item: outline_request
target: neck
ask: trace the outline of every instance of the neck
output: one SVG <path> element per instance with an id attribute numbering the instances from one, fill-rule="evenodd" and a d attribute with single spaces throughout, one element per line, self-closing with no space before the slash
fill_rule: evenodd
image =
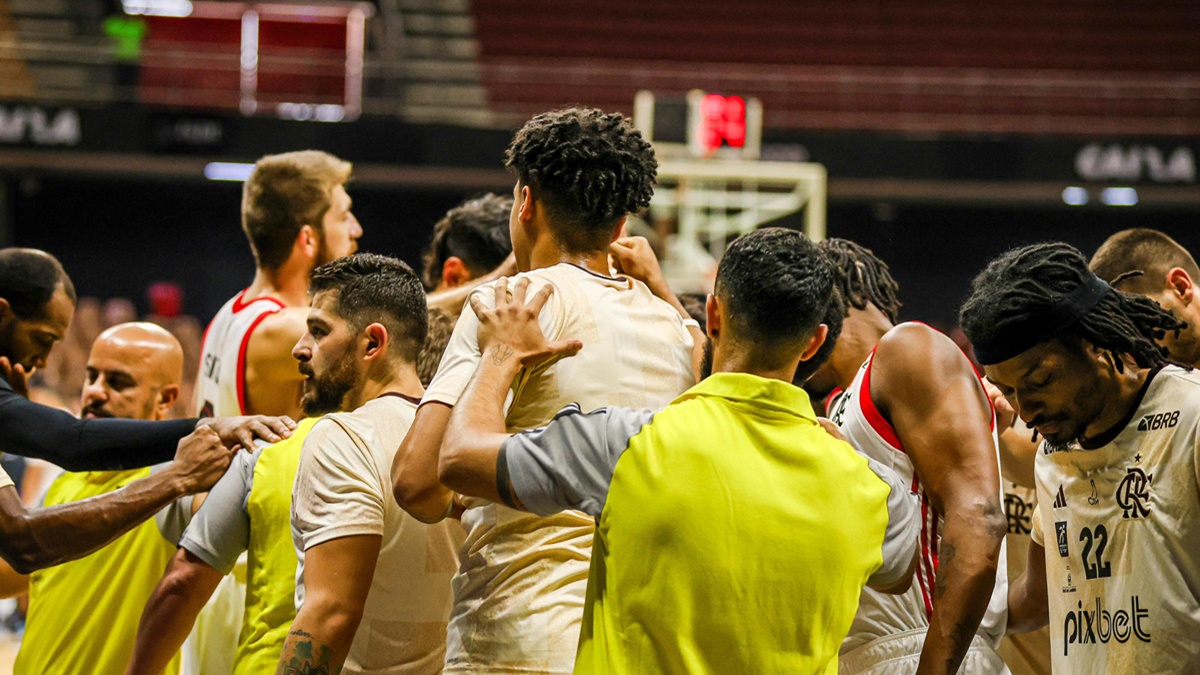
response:
<path id="1" fill-rule="evenodd" d="M 893 328 L 894 324 L 877 308 L 869 303 L 864 310 L 851 308 L 830 360 L 830 365 L 835 375 L 838 386 L 844 389 L 850 386 L 863 363 L 885 334 Z"/>
<path id="2" fill-rule="evenodd" d="M 348 394 L 346 400 L 347 410 L 353 410 L 376 398 L 385 394 L 400 394 L 413 398 L 420 398 L 424 393 L 424 389 L 417 375 L 414 365 L 410 363 L 405 363 L 397 367 L 388 367 L 384 364 L 373 373 L 369 374 L 367 380 L 361 389 Z"/>
<path id="3" fill-rule="evenodd" d="M 276 297 L 289 307 L 303 307 L 308 305 L 308 280 L 311 269 L 290 258 L 282 267 L 276 270 L 257 269 L 254 279 L 246 291 L 245 298 L 250 299 L 268 295 Z"/>
<path id="4" fill-rule="evenodd" d="M 574 264 L 601 275 L 607 276 L 611 274 L 607 249 L 587 252 L 571 252 L 564 246 L 549 236 L 539 238 L 534 244 L 529 254 L 530 269 L 538 269 L 547 268 L 562 263 Z"/>
<path id="5" fill-rule="evenodd" d="M 1137 398 L 1151 371 L 1147 368 L 1140 368 L 1127 362 L 1123 372 L 1118 372 L 1114 367 L 1094 393 L 1101 398 L 1101 413 L 1089 423 L 1082 434 L 1081 443 L 1086 444 L 1088 439 L 1099 437 L 1110 431 L 1117 425 L 1123 422 L 1137 403 Z"/>
<path id="6" fill-rule="evenodd" d="M 800 354 L 776 367 L 764 366 L 777 360 L 778 354 L 766 355 L 760 350 L 747 346 L 734 344 L 728 346 L 715 344 L 713 354 L 713 373 L 739 373 L 755 375 L 764 378 L 781 380 L 792 384 L 800 359 Z"/>

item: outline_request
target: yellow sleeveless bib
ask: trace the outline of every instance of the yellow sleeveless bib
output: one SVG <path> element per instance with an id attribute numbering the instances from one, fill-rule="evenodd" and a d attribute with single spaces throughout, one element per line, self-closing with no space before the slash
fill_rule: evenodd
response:
<path id="1" fill-rule="evenodd" d="M 247 507 L 250 523 L 245 612 L 235 660 L 234 675 L 257 675 L 274 671 L 289 629 L 295 617 L 295 575 L 298 562 L 293 543 L 290 523 L 292 490 L 305 437 L 319 418 L 308 418 L 300 422 L 289 438 L 264 449 L 255 467 Z"/>
<path id="2" fill-rule="evenodd" d="M 87 673 L 97 675 L 123 675 L 132 654 L 142 610 L 175 552 L 175 546 L 161 535 L 155 519 L 151 518 L 105 547 L 84 558 L 36 572 L 30 576 L 30 604 L 26 630 L 13 672 L 24 675 L 45 675 Z M 130 471 L 63 473 L 51 486 L 44 501 L 47 506 L 69 503 L 109 493 L 150 474 L 149 467 Z M 177 653 L 165 671 L 167 675 L 179 673 L 179 657 Z"/>

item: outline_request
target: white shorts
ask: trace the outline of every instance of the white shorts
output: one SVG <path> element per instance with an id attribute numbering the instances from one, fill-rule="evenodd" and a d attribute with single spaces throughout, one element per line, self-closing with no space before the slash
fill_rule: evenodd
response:
<path id="1" fill-rule="evenodd" d="M 924 628 L 877 639 L 839 657 L 839 675 L 910 675 L 916 672 L 926 633 Z M 997 653 L 984 638 L 976 634 L 959 670 L 963 675 L 1009 675 L 1010 671 Z"/>

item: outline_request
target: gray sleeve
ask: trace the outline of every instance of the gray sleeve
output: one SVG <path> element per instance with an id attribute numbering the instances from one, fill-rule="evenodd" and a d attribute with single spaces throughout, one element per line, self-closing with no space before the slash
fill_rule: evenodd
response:
<path id="1" fill-rule="evenodd" d="M 891 487 L 888 499 L 888 523 L 882 548 L 883 560 L 882 565 L 868 579 L 869 584 L 881 586 L 890 586 L 900 581 L 909 570 L 916 548 L 919 536 L 920 518 L 916 500 L 911 491 L 896 472 L 871 458 L 867 458 L 870 467 L 876 475 Z"/>
<path id="2" fill-rule="evenodd" d="M 192 506 L 195 495 L 187 495 L 176 500 L 158 512 L 155 516 L 155 520 L 160 532 L 164 538 L 173 545 L 177 545 L 192 519 Z M 151 476 L 170 466 L 172 462 L 165 462 L 151 467 Z"/>
<path id="3" fill-rule="evenodd" d="M 653 411 L 622 408 L 602 408 L 585 414 L 573 403 L 560 411 L 547 426 L 510 436 L 501 447 L 497 475 L 500 494 L 505 495 L 511 482 L 513 497 L 533 514 L 548 515 L 570 509 L 582 511 L 597 518 L 603 510 L 615 465 L 631 440 L 653 417 Z"/>
<path id="4" fill-rule="evenodd" d="M 238 452 L 224 475 L 212 489 L 184 533 L 179 545 L 222 573 L 229 574 L 233 569 L 239 555 L 248 548 L 250 523 L 246 506 L 252 483 L 254 469 L 263 449 L 259 449 L 252 453 Z"/>

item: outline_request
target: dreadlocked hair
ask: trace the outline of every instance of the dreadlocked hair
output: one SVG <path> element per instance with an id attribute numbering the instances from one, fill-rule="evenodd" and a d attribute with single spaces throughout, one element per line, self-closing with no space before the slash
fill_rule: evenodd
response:
<path id="1" fill-rule="evenodd" d="M 539 114 L 517 132 L 506 154 L 506 166 L 516 172 L 522 185 L 530 187 L 535 197 L 545 203 L 561 238 L 570 247 L 585 250 L 607 245 L 618 220 L 649 206 L 657 173 L 657 161 L 652 147 L 622 114 L 591 109 L 572 109 Z"/>
<path id="2" fill-rule="evenodd" d="M 1065 243 L 1040 243 L 1010 250 L 992 262 L 973 280 L 971 295 L 960 310 L 960 322 L 971 341 L 987 340 L 998 325 L 1044 311 L 1058 304 L 1063 298 L 1083 285 L 1091 274 L 1087 260 L 1080 251 Z M 1060 336 L 1081 339 L 1118 357 L 1127 356 L 1143 369 L 1166 364 L 1168 350 L 1156 342 L 1173 330 L 1176 334 L 1187 325 L 1151 299 L 1110 288 L 1095 306 Z M 1123 373 L 1123 358 L 1114 358 L 1115 367 Z"/>
<path id="3" fill-rule="evenodd" d="M 865 309 L 869 303 L 874 305 L 893 323 L 897 323 L 900 309 L 902 305 L 897 296 L 899 286 L 890 273 L 888 266 L 870 250 L 852 241 L 838 238 L 830 238 L 819 243 L 818 247 L 826 257 L 834 273 L 835 284 L 839 289 L 846 305 L 847 316 L 850 308 Z"/>

